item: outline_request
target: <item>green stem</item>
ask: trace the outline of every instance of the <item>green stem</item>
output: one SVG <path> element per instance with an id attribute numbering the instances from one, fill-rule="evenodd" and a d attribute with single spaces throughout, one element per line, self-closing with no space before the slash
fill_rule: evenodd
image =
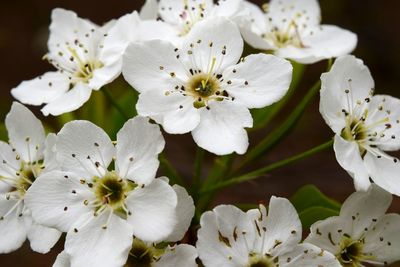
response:
<path id="1" fill-rule="evenodd" d="M 172 184 L 177 184 L 183 186 L 185 185 L 185 181 L 184 180 L 177 171 L 168 160 L 163 152 L 159 155 L 160 165 L 164 172 L 164 175 L 169 178 Z"/>
<path id="2" fill-rule="evenodd" d="M 243 175 L 235 177 L 225 181 L 219 183 L 213 186 L 206 188 L 199 193 L 203 194 L 215 191 L 215 190 L 227 187 L 233 185 L 252 180 L 272 171 L 277 169 L 288 165 L 295 162 L 313 155 L 326 149 L 330 148 L 333 144 L 333 140 L 329 141 L 302 153 L 286 159 L 276 162 L 264 167 Z"/>
<path id="3" fill-rule="evenodd" d="M 194 169 L 193 182 L 193 186 L 194 190 L 198 189 L 199 185 L 201 184 L 201 179 L 203 162 L 205 153 L 205 150 L 199 147 L 197 147 L 196 154 Z"/>
<path id="4" fill-rule="evenodd" d="M 120 114 L 126 121 L 127 119 L 128 121 L 129 117 L 125 112 L 124 110 L 115 99 L 108 90 L 107 87 L 103 87 L 101 90 L 104 94 L 107 99 L 110 103 Z"/>

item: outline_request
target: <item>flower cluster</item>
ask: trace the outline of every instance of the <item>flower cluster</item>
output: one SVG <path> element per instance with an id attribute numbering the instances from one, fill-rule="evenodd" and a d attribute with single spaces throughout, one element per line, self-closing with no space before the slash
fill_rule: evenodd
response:
<path id="1" fill-rule="evenodd" d="M 5 122 L 10 142 L 0 142 L 0 254 L 17 250 L 27 238 L 33 250 L 46 254 L 65 232 L 64 251 L 59 254 L 53 267 L 130 267 L 145 266 L 188 267 L 203 266 L 218 267 L 365 266 L 362 264 L 387 265 L 400 259 L 400 214 L 385 214 L 392 200 L 391 194 L 400 195 L 399 160 L 383 152 L 399 150 L 400 146 L 400 100 L 386 95 L 373 95 L 374 83 L 368 69 L 361 60 L 350 55 L 357 43 L 356 35 L 339 27 L 320 24 L 320 9 L 317 0 L 274 0 L 260 8 L 244 0 L 148 0 L 139 13 L 135 11 L 101 26 L 79 17 L 73 12 L 58 8 L 53 10 L 46 60 L 57 69 L 20 84 L 10 92 L 19 101 L 25 104 L 40 106 L 43 114 L 56 116 L 75 111 L 88 102 L 93 90 L 101 91 L 121 75 L 139 93 L 135 108 L 138 115 L 125 121 L 113 141 L 104 130 L 89 120 L 73 120 L 64 124 L 58 132 L 46 134 L 42 124 L 29 109 L 17 102 L 13 103 Z M 161 129 L 170 134 L 191 134 L 197 146 L 216 155 L 246 154 L 249 146 L 247 128 L 253 127 L 252 109 L 265 109 L 285 97 L 292 83 L 293 66 L 289 60 L 306 65 L 331 58 L 338 58 L 327 73 L 322 74 L 320 110 L 323 117 L 335 133 L 334 149 L 338 162 L 353 178 L 357 191 L 346 200 L 337 216 L 314 222 L 306 239 L 302 239 L 302 223 L 297 211 L 288 199 L 271 197 L 268 208 L 263 205 L 245 212 L 233 205 L 221 205 L 208 212 L 200 208 L 202 192 L 196 181 L 188 185 L 157 174 L 165 142 Z M 243 55 L 244 41 L 260 52 L 256 54 Z M 222 176 L 230 176 L 229 172 L 221 171 Z"/>

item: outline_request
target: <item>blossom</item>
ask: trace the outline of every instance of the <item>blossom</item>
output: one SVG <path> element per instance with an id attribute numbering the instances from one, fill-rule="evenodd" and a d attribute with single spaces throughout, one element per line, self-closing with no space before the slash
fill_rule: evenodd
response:
<path id="1" fill-rule="evenodd" d="M 250 2 L 246 2 L 246 6 L 251 11 L 250 21 L 241 25 L 243 37 L 249 44 L 255 48 L 273 52 L 277 56 L 290 59 L 305 64 L 310 64 L 324 59 L 336 57 L 348 54 L 352 52 L 356 46 L 357 42 L 357 36 L 351 32 L 332 25 L 320 25 L 321 17 L 321 13 L 318 1 L 314 0 L 273 0 L 268 4 L 264 5 L 264 12 L 258 7 Z"/>
<path id="2" fill-rule="evenodd" d="M 220 0 L 216 3 L 212 0 L 146 0 L 146 1 L 140 12 L 141 19 L 155 19 L 160 18 L 160 19 L 173 27 L 176 36 L 182 37 L 188 34 L 193 27 L 199 22 L 207 18 L 218 17 L 223 17 L 228 18 L 238 23 L 243 20 L 244 17 L 250 14 L 244 8 L 244 0 Z"/>
<path id="3" fill-rule="evenodd" d="M 80 18 L 73 12 L 59 8 L 52 10 L 50 32 L 48 43 L 49 52 L 43 57 L 48 60 L 58 71 L 51 71 L 31 80 L 23 82 L 11 91 L 12 94 L 15 98 L 23 103 L 33 105 L 45 105 L 42 109 L 43 114 L 47 116 L 50 114 L 55 116 L 75 110 L 82 106 L 90 97 L 92 90 L 98 90 L 104 85 L 115 79 L 119 74 L 119 65 L 116 63 L 112 53 L 103 53 L 104 48 L 103 41 L 108 30 L 114 23 L 113 21 L 101 27 L 85 19 Z"/>
<path id="4" fill-rule="evenodd" d="M 233 267 L 266 266 L 270 267 L 303 266 L 341 266 L 332 254 L 310 244 L 299 244 L 302 234 L 301 223 L 295 209 L 287 199 L 271 197 L 269 207 L 268 214 L 264 205 L 260 205 L 259 209 L 251 209 L 246 213 L 231 205 L 221 205 L 203 214 L 200 223 L 201 227 L 198 232 L 198 240 L 197 245 L 199 256 L 205 266 L 210 267 L 218 266 Z"/>
<path id="5" fill-rule="evenodd" d="M 367 190 L 370 185 L 370 176 L 377 185 L 394 194 L 400 195 L 400 186 L 398 176 L 400 172 L 400 165 L 399 160 L 383 152 L 398 150 L 400 146 L 400 100 L 387 95 L 373 95 L 374 87 L 374 81 L 368 69 L 361 60 L 357 59 L 353 56 L 344 56 L 337 59 L 330 72 L 321 75 L 322 84 L 320 104 L 320 111 L 326 122 L 335 133 L 334 148 L 338 162 L 354 179 L 356 190 Z"/>
<path id="6" fill-rule="evenodd" d="M 25 202 L 26 192 L 31 186 L 39 175 L 55 167 L 54 164 L 52 149 L 55 139 L 55 135 L 50 134 L 46 138 L 43 126 L 39 120 L 25 107 L 18 103 L 14 102 L 6 118 L 6 127 L 8 131 L 10 144 L 0 141 L 0 242 L 0 253 L 8 253 L 19 248 L 28 237 L 31 247 L 34 251 L 42 253 L 47 253 L 59 239 L 61 233 L 54 229 L 45 227 L 37 223 L 31 216 L 30 210 L 26 207 Z"/>
<path id="7" fill-rule="evenodd" d="M 134 236 L 146 242 L 157 242 L 163 240 L 171 234 L 176 223 L 175 212 L 177 197 L 173 189 L 162 179 L 154 179 L 159 163 L 157 156 L 164 147 L 165 143 L 158 126 L 150 123 L 144 117 L 136 117 L 127 121 L 117 135 L 117 142 L 115 146 L 105 132 L 100 128 L 88 121 L 74 121 L 66 124 L 58 134 L 56 145 L 57 158 L 62 165 L 62 171 L 56 170 L 40 176 L 28 192 L 26 198 L 27 204 L 32 211 L 32 216 L 40 222 L 67 232 L 65 247 L 65 252 L 70 256 L 71 266 L 122 266 L 126 261 Z"/>
<path id="8" fill-rule="evenodd" d="M 331 217 L 325 220 L 319 221 L 312 225 L 310 234 L 305 241 L 318 246 L 334 254 L 342 264 L 344 266 L 364 266 L 363 263 L 368 263 L 381 266 L 390 264 L 396 261 L 400 260 L 400 234 L 398 230 L 400 223 L 400 215 L 396 214 L 385 214 L 391 203 L 392 199 L 391 195 L 374 184 L 367 192 L 360 191 L 352 194 L 343 204 L 339 216 Z"/>
<path id="9" fill-rule="evenodd" d="M 183 46 L 180 50 L 167 42 L 156 40 L 140 43 L 133 43 L 126 50 L 123 61 L 123 74 L 125 78 L 134 88 L 140 92 L 139 99 L 136 107 L 140 115 L 150 117 L 163 126 L 166 132 L 174 134 L 181 134 L 191 132 L 196 143 L 201 147 L 213 153 L 221 155 L 236 152 L 242 155 L 248 148 L 248 138 L 244 127 L 252 127 L 252 118 L 248 108 L 259 108 L 267 106 L 279 100 L 287 91 L 291 80 L 292 68 L 288 61 L 271 55 L 260 54 L 247 56 L 238 62 L 243 50 L 243 41 L 236 25 L 232 22 L 223 18 L 211 18 L 199 22 L 185 38 Z"/>

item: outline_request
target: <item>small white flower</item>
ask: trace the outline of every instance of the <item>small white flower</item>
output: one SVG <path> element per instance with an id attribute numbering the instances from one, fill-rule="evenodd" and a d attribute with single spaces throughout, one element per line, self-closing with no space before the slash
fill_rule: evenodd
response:
<path id="1" fill-rule="evenodd" d="M 321 16 L 320 8 L 317 0 L 272 0 L 270 3 L 263 6 L 264 12 L 258 7 L 250 2 L 245 2 L 251 13 L 250 22 L 242 24 L 242 31 L 244 39 L 253 47 L 264 50 L 271 51 L 276 55 L 285 58 L 291 59 L 300 63 L 309 64 L 325 59 L 348 54 L 352 52 L 356 46 L 357 42 L 357 36 L 351 32 L 332 25 L 320 25 Z"/>
<path id="2" fill-rule="evenodd" d="M 353 56 L 344 56 L 337 59 L 330 72 L 321 75 L 322 84 L 320 106 L 320 111 L 326 122 L 335 133 L 334 150 L 339 163 L 354 179 L 356 190 L 367 190 L 370 185 L 370 178 L 381 187 L 394 194 L 400 195 L 400 181 L 398 177 L 400 170 L 399 160 L 390 156 L 382 151 L 392 151 L 400 149 L 400 100 L 386 95 L 373 95 L 374 82 L 368 69 L 361 60 L 357 59 Z"/>
<path id="3" fill-rule="evenodd" d="M 32 219 L 30 210 L 25 205 L 25 200 L 26 192 L 35 181 L 40 174 L 46 172 L 54 167 L 54 156 L 51 150 L 55 140 L 55 135 L 49 134 L 46 140 L 44 129 L 40 121 L 25 107 L 18 103 L 14 102 L 5 122 L 8 131 L 10 144 L 0 141 L 0 242 L 0 253 L 7 253 L 18 249 L 28 237 L 32 250 L 42 253 L 47 253 L 59 239 L 61 233 L 57 230 L 40 225 Z"/>
<path id="4" fill-rule="evenodd" d="M 162 179 L 154 179 L 159 163 L 157 156 L 164 147 L 165 142 L 157 125 L 150 124 L 146 118 L 137 117 L 126 122 L 117 135 L 117 143 L 115 147 L 107 134 L 100 128 L 87 121 L 74 121 L 66 124 L 58 135 L 56 146 L 57 156 L 65 171 L 53 171 L 39 177 L 26 196 L 27 205 L 31 208 L 33 217 L 42 223 L 59 229 L 67 233 L 65 251 L 71 258 L 71 266 L 122 266 L 125 262 L 132 244 L 133 235 L 147 242 L 157 242 L 165 239 L 170 235 L 176 223 L 175 210 L 177 203 L 176 192 Z M 114 160 L 114 167 L 109 167 Z"/>
<path id="5" fill-rule="evenodd" d="M 257 266 L 270 267 L 308 267 L 313 266 L 340 267 L 339 263 L 332 254 L 310 244 L 300 244 L 302 233 L 301 223 L 295 209 L 287 199 L 272 197 L 270 201 L 268 213 L 262 204 L 259 209 L 250 210 L 246 213 L 233 206 L 227 205 L 218 206 L 212 211 L 207 212 L 202 215 L 200 223 L 201 227 L 198 233 L 197 247 L 200 259 L 206 267 L 253 267 Z"/>
<path id="6" fill-rule="evenodd" d="M 185 38 L 182 49 L 175 48 L 172 44 L 161 41 L 152 41 L 131 44 L 124 55 L 123 66 L 123 74 L 125 78 L 140 94 L 136 108 L 139 114 L 150 117 L 163 126 L 164 130 L 169 133 L 180 134 L 191 132 L 196 143 L 201 147 L 213 153 L 222 155 L 236 152 L 242 155 L 248 148 L 248 138 L 244 127 L 252 127 L 252 118 L 248 108 L 259 108 L 267 106 L 277 101 L 286 93 L 290 83 L 292 71 L 292 67 L 288 61 L 271 55 L 260 54 L 247 56 L 238 63 L 243 49 L 243 41 L 236 25 L 225 18 L 211 18 L 198 23 Z"/>
<path id="7" fill-rule="evenodd" d="M 101 28 L 88 20 L 79 18 L 74 12 L 58 8 L 52 11 L 49 40 L 48 45 L 49 53 L 44 57 L 58 70 L 45 73 L 45 74 L 29 81 L 25 81 L 11 91 L 12 95 L 17 99 L 25 104 L 36 105 L 47 104 L 41 109 L 44 115 L 58 115 L 75 110 L 82 106 L 90 97 L 92 90 L 98 90 L 104 85 L 115 79 L 119 74 L 120 66 L 114 62 L 113 54 L 107 53 L 103 53 L 104 46 L 102 42 L 109 28 L 113 26 L 114 20 Z"/>
<path id="8" fill-rule="evenodd" d="M 381 266 L 390 264 L 396 261 L 400 260 L 400 215 L 396 214 L 385 214 L 391 203 L 392 199 L 391 195 L 374 184 L 367 192 L 355 192 L 344 202 L 339 215 L 316 223 L 311 227 L 310 234 L 305 241 L 318 246 L 334 254 L 342 264 L 344 266 L 364 266 L 364 263 L 368 263 Z"/>
<path id="9" fill-rule="evenodd" d="M 146 1 L 140 12 L 141 19 L 155 19 L 159 18 L 173 27 L 176 35 L 182 37 L 189 33 L 192 28 L 199 22 L 207 18 L 216 17 L 225 17 L 238 22 L 245 16 L 250 14 L 244 9 L 244 0 L 220 0 L 216 3 L 212 0 L 146 0 Z"/>

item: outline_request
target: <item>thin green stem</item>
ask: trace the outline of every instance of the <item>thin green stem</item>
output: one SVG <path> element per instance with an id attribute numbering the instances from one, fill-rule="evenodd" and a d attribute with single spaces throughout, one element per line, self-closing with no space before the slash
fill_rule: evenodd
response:
<path id="1" fill-rule="evenodd" d="M 204 194 L 233 185 L 241 183 L 255 179 L 272 171 L 288 165 L 295 162 L 313 155 L 326 149 L 331 148 L 333 144 L 333 140 L 329 141 L 302 153 L 286 159 L 276 162 L 256 170 L 246 174 L 241 175 L 219 183 L 213 186 L 206 188 L 199 193 Z"/>
<path id="2" fill-rule="evenodd" d="M 177 171 L 168 160 L 163 152 L 159 156 L 160 164 L 165 176 L 167 176 L 170 180 L 172 184 L 177 184 L 183 186 L 185 185 L 185 181 L 184 180 Z"/>
<path id="3" fill-rule="evenodd" d="M 126 121 L 127 119 L 128 121 L 129 117 L 125 112 L 124 110 L 115 99 L 108 90 L 107 87 L 103 87 L 101 90 L 104 94 L 107 99 L 110 103 L 120 114 Z"/>

